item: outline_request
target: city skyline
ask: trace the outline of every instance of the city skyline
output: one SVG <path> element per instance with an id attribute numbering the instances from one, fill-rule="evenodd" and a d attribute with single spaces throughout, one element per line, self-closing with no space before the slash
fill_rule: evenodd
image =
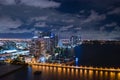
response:
<path id="1" fill-rule="evenodd" d="M 118 0 L 107 0 L 103 1 L 99 0 L 1 0 L 0 3 L 0 38 L 31 38 L 34 36 L 34 32 L 37 31 L 48 31 L 56 33 L 60 32 L 59 33 L 62 35 L 67 36 L 75 34 L 80 34 L 82 39 L 101 40 L 106 40 L 111 39 L 115 40 L 120 40 L 120 22 L 119 24 L 120 18 L 120 1 Z"/>

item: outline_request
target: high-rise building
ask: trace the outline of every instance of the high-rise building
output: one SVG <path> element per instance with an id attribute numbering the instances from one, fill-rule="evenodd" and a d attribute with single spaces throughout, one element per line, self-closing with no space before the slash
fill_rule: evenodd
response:
<path id="1" fill-rule="evenodd" d="M 37 58 L 39 58 L 41 54 L 42 55 L 45 54 L 45 41 L 41 38 L 33 38 L 31 42 L 30 54 L 31 53 L 32 54 Z"/>
<path id="2" fill-rule="evenodd" d="M 33 37 L 31 44 L 32 42 L 31 46 L 32 50 L 31 48 L 31 54 L 33 54 L 38 57 L 41 55 L 45 55 L 47 52 L 47 54 L 51 54 L 54 53 L 54 49 L 57 45 L 58 41 L 58 39 L 57 35 L 54 34 L 50 32 L 35 32 L 35 34 L 34 39 Z"/>

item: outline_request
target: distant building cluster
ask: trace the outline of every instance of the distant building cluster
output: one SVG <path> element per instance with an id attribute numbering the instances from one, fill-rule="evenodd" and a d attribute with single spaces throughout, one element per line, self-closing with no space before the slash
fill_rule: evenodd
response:
<path id="1" fill-rule="evenodd" d="M 97 40 L 81 40 L 81 36 L 79 35 L 74 35 L 74 34 L 69 36 L 69 37 L 62 38 L 58 37 L 60 36 L 60 34 L 56 34 L 51 32 L 42 32 L 38 31 L 37 33 L 36 31 L 33 37 L 33 38 L 25 40 L 26 39 L 0 39 L 0 61 L 1 61 L 9 59 L 17 59 L 22 57 L 22 60 L 26 62 L 47 62 L 45 61 L 52 62 L 62 62 L 73 59 L 75 55 L 75 53 L 74 49 L 80 45 L 90 45 L 88 44 L 92 45 L 94 44 L 103 45 L 120 45 L 120 41 Z"/>
<path id="2" fill-rule="evenodd" d="M 0 40 L 0 61 L 4 61 L 5 60 L 18 58 L 19 56 L 24 55 L 25 56 L 30 54 L 29 50 L 30 44 L 29 46 L 30 40 L 26 40 L 14 39 L 2 39 L 4 40 Z"/>
<path id="3" fill-rule="evenodd" d="M 81 43 L 81 37 L 78 35 L 73 35 L 69 38 L 61 39 L 59 38 L 58 34 L 57 34 L 50 32 L 45 32 L 37 31 L 39 32 L 35 32 L 34 36 L 31 41 L 31 44 L 30 53 L 35 56 L 35 57 L 39 59 L 39 58 L 43 56 L 47 57 L 49 55 L 53 55 L 56 47 L 57 49 L 58 47 L 61 48 L 69 48 L 77 46 L 75 45 L 80 45 Z"/>
<path id="4" fill-rule="evenodd" d="M 67 54 L 63 54 L 66 53 L 68 53 L 67 48 L 73 48 L 78 45 L 82 43 L 80 43 L 81 41 L 81 37 L 77 35 L 71 35 L 71 37 L 67 38 L 59 38 L 59 35 L 51 32 L 45 32 L 37 31 L 36 33 L 35 31 L 33 38 L 27 40 L 17 39 L 1 39 L 0 42 L 0 55 L 1 57 L 5 56 L 5 57 L 13 59 L 14 58 L 21 57 L 21 55 L 25 55 L 23 56 L 26 61 L 31 62 L 28 60 L 35 61 L 31 58 L 33 58 L 39 62 L 40 60 L 40 62 L 44 62 L 49 59 L 51 59 L 52 62 L 53 59 L 57 59 Z"/>
<path id="5" fill-rule="evenodd" d="M 82 44 L 81 37 L 78 35 L 74 35 L 69 38 L 67 39 L 60 39 L 58 43 L 58 45 L 59 47 L 68 48 L 74 47 L 78 45 Z"/>

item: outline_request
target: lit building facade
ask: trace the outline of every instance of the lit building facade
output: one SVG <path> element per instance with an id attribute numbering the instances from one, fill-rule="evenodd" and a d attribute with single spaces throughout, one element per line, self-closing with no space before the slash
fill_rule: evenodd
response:
<path id="1" fill-rule="evenodd" d="M 69 45 L 70 47 L 70 39 L 60 39 L 58 43 L 58 47 L 67 48 Z"/>
<path id="2" fill-rule="evenodd" d="M 71 36 L 70 39 L 70 43 L 72 47 L 73 45 L 73 47 L 77 45 L 80 45 L 81 43 L 81 38 L 78 34 L 77 36 Z"/>
<path id="3" fill-rule="evenodd" d="M 31 44 L 31 49 L 30 50 L 31 54 L 32 54 L 37 57 L 39 58 L 41 56 L 45 56 L 47 54 L 53 54 L 54 53 L 54 49 L 57 45 L 58 41 L 58 37 L 54 34 L 50 32 L 37 32 L 36 34 L 35 32 L 35 37 L 32 39 Z"/>
<path id="4" fill-rule="evenodd" d="M 45 41 L 41 38 L 33 38 L 31 43 L 30 52 L 32 54 L 37 58 L 39 58 L 39 56 L 45 53 Z"/>

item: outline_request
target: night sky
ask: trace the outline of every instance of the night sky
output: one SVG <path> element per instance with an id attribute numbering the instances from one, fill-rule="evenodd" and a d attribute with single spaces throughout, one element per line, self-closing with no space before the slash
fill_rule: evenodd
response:
<path id="1" fill-rule="evenodd" d="M 61 34 L 65 38 L 74 34 L 78 34 L 81 35 L 82 39 L 101 40 L 106 40 L 110 39 L 115 40 L 120 40 L 120 0 L 0 0 L 0 38 L 32 38 L 34 33 L 38 31 L 49 31 Z"/>

